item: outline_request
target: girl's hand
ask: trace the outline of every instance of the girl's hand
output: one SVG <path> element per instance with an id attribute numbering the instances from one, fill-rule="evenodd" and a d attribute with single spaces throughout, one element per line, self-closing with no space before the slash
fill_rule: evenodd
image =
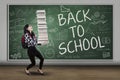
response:
<path id="1" fill-rule="evenodd" d="M 39 45 L 41 45 L 41 43 L 36 44 Z"/>

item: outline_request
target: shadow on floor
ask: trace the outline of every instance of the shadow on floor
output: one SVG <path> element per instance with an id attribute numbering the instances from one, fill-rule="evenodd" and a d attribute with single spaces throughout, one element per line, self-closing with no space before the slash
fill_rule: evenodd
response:
<path id="1" fill-rule="evenodd" d="M 48 76 L 52 74 L 49 72 L 44 72 L 44 75 L 42 75 L 38 72 L 32 71 L 30 71 L 31 75 L 36 76 L 41 76 L 39 75 L 44 76 Z M 17 71 L 20 73 L 27 75 L 24 71 Z"/>

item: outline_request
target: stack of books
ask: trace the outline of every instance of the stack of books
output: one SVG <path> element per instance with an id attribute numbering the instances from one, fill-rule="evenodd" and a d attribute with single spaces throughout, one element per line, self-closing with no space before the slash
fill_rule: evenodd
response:
<path id="1" fill-rule="evenodd" d="M 44 45 L 49 43 L 48 38 L 47 26 L 46 19 L 46 14 L 45 10 L 38 10 L 36 11 L 37 19 L 38 33 L 38 44 L 40 44 Z"/>

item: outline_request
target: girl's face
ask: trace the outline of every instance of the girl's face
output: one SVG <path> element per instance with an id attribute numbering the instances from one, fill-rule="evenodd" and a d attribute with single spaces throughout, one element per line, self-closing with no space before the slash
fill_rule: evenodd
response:
<path id="1" fill-rule="evenodd" d="M 33 32 L 33 29 L 31 25 L 28 25 L 30 26 L 26 29 L 31 32 L 32 30 Z"/>

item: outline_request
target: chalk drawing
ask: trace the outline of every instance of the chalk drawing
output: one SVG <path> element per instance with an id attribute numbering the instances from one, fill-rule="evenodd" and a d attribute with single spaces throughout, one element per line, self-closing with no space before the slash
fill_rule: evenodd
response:
<path id="1" fill-rule="evenodd" d="M 104 57 L 102 58 L 106 58 L 111 56 L 110 53 L 111 52 L 103 52 L 102 56 Z"/>
<path id="2" fill-rule="evenodd" d="M 15 29 L 14 34 L 19 34 L 23 33 L 23 30 L 16 30 Z"/>
<path id="3" fill-rule="evenodd" d="M 22 58 L 28 58 L 27 51 L 26 52 L 22 52 L 21 56 L 22 54 Z"/>
<path id="4" fill-rule="evenodd" d="M 19 8 L 15 8 L 16 13 L 15 11 L 16 17 L 24 17 L 29 15 L 33 13 L 33 9 L 31 8 L 23 8 L 25 9 Z"/>
<path id="5" fill-rule="evenodd" d="M 103 24 L 107 23 L 108 20 L 105 20 L 105 15 L 104 15 L 97 11 L 97 12 L 94 13 L 91 17 L 92 21 L 91 24 L 96 25 L 100 23 Z"/>
<path id="6" fill-rule="evenodd" d="M 55 52 L 53 48 L 48 48 L 47 50 L 46 48 L 45 55 L 47 58 L 54 58 L 55 56 Z"/>
<path id="7" fill-rule="evenodd" d="M 91 27 L 88 26 L 91 24 L 89 24 L 85 31 L 85 33 L 95 36 L 96 34 L 92 31 Z"/>
<path id="8" fill-rule="evenodd" d="M 111 42 L 111 41 L 110 37 L 102 37 L 101 40 L 103 44 L 110 44 Z"/>
<path id="9" fill-rule="evenodd" d="M 23 18 L 16 18 L 18 19 L 14 19 L 9 21 L 9 25 L 16 27 L 17 26 L 23 26 L 25 24 L 26 20 Z M 12 28 L 12 27 L 11 26 L 11 28 Z"/>
<path id="10" fill-rule="evenodd" d="M 53 41 L 54 37 L 53 39 L 51 35 L 49 35 L 49 44 L 47 44 L 47 47 L 54 47 L 55 46 Z"/>
<path id="11" fill-rule="evenodd" d="M 16 12 L 13 11 L 9 12 L 10 17 L 11 16 L 14 16 L 16 14 L 14 13 Z"/>
<path id="12" fill-rule="evenodd" d="M 63 12 L 70 12 L 70 9 L 65 7 L 66 6 L 61 5 L 60 7 L 60 11 Z"/>
<path id="13" fill-rule="evenodd" d="M 54 33 L 58 31 L 58 28 L 52 28 L 47 30 L 49 31 L 47 32 Z"/>
<path id="14" fill-rule="evenodd" d="M 56 35 L 56 40 L 61 40 L 59 41 L 63 40 L 67 40 L 68 38 L 68 29 L 66 29 L 59 31 Z"/>
<path id="15" fill-rule="evenodd" d="M 19 52 L 11 55 L 9 56 L 13 59 L 17 59 L 21 58 L 21 53 Z"/>
<path id="16" fill-rule="evenodd" d="M 36 17 L 30 22 L 32 23 L 36 23 L 37 25 L 37 21 Z"/>
<path id="17" fill-rule="evenodd" d="M 23 17 L 24 15 L 25 10 L 24 12 L 23 10 L 18 8 L 16 13 L 16 17 Z"/>
<path id="18" fill-rule="evenodd" d="M 105 17 L 105 15 L 101 15 L 101 19 L 104 19 Z"/>
<path id="19" fill-rule="evenodd" d="M 48 18 L 47 22 L 51 24 L 54 23 L 54 19 L 53 16 L 48 16 Z"/>
<path id="20" fill-rule="evenodd" d="M 97 19 L 98 18 L 100 17 L 100 13 L 98 11 L 94 13 L 94 15 Z"/>
<path id="21" fill-rule="evenodd" d="M 100 23 L 104 24 L 108 21 L 106 20 L 98 20 L 100 21 L 95 21 L 91 22 L 91 24 L 96 25 Z"/>
<path id="22" fill-rule="evenodd" d="M 17 38 L 13 35 L 9 37 L 9 40 L 14 42 L 17 41 Z"/>
<path id="23" fill-rule="evenodd" d="M 104 24 L 108 22 L 109 21 L 105 19 L 105 15 L 101 14 L 101 13 L 97 11 L 92 15 L 91 16 L 92 21 L 90 23 L 86 29 L 86 31 L 85 32 L 90 34 L 94 36 L 96 35 L 95 32 L 92 31 L 91 27 L 88 27 L 91 25 L 96 25 L 100 24 L 104 25 L 102 24 L 106 25 Z M 98 28 L 98 30 L 102 30 L 103 32 L 104 28 L 103 30 L 104 27 L 102 25 L 103 28 L 100 27 L 102 26 L 97 26 Z"/>
<path id="24" fill-rule="evenodd" d="M 25 24 L 25 19 L 21 18 L 17 18 L 19 19 L 16 19 L 15 24 L 15 26 L 21 26 Z"/>

